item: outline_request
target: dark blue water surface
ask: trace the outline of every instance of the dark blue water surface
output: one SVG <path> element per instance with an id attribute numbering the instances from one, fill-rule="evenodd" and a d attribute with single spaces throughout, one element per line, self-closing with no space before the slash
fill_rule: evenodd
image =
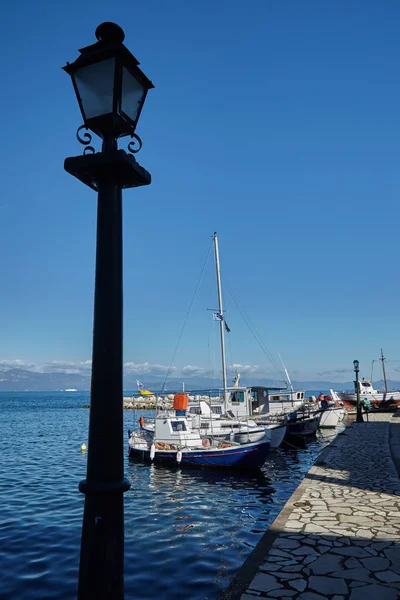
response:
<path id="1" fill-rule="evenodd" d="M 216 599 L 222 589 L 226 588 L 235 572 L 242 564 L 296 487 L 332 434 L 328 434 L 300 449 L 289 448 L 272 453 L 259 475 L 245 476 L 236 473 L 162 468 L 154 465 L 146 466 L 126 461 L 125 470 L 132 487 L 125 495 L 125 599 Z M 89 401 L 88 394 L 74 393 L 0 393 L 0 599 L 76 599 L 82 518 L 84 499 L 77 486 L 86 474 L 86 455 L 80 452 L 81 443 L 87 443 L 89 411 L 81 407 Z M 132 427 L 139 417 L 139 412 L 125 410 L 125 430 Z"/>

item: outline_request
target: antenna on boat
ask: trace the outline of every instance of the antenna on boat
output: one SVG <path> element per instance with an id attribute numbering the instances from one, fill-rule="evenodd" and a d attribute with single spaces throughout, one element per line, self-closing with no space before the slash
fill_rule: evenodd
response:
<path id="1" fill-rule="evenodd" d="M 218 241 L 217 234 L 215 231 L 213 237 L 215 254 L 216 270 L 217 280 L 218 298 L 219 314 L 221 345 L 222 367 L 223 384 L 224 392 L 224 401 L 225 399 L 227 384 L 226 368 L 225 349 L 224 331 L 225 327 L 222 300 L 222 291 L 221 286 L 220 267 L 219 260 Z"/>
<path id="2" fill-rule="evenodd" d="M 385 392 L 388 393 L 387 380 L 386 376 L 385 363 L 384 364 L 385 358 L 383 354 L 383 349 L 381 349 L 381 357 L 382 365 L 383 375 L 385 387 Z"/>
<path id="3" fill-rule="evenodd" d="M 241 374 L 240 372 L 237 372 L 233 381 L 233 387 L 235 387 L 235 388 L 239 387 L 239 383 Z"/>
<path id="4" fill-rule="evenodd" d="M 288 372 L 282 359 L 280 355 L 278 353 L 279 358 L 281 362 L 287 379 L 287 381 L 289 384 L 291 391 L 294 392 L 294 389 L 290 378 Z"/>

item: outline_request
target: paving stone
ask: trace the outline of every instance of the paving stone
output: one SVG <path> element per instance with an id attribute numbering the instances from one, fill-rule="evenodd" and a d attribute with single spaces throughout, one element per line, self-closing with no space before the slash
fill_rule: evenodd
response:
<path id="1" fill-rule="evenodd" d="M 339 515 L 351 515 L 351 509 L 346 506 L 335 506 L 334 512 L 338 514 Z"/>
<path id="2" fill-rule="evenodd" d="M 348 588 L 346 582 L 342 579 L 338 579 L 333 577 L 319 576 L 310 576 L 308 584 L 309 588 L 325 595 L 338 594 L 347 594 Z"/>
<path id="3" fill-rule="evenodd" d="M 276 562 L 280 563 L 280 562 L 285 559 L 283 557 L 275 556 L 271 556 L 269 553 L 268 555 L 268 561 L 271 562 Z"/>
<path id="4" fill-rule="evenodd" d="M 280 572 L 276 574 L 276 576 L 279 580 L 280 581 L 288 581 L 293 579 L 298 578 L 299 574 L 298 572 L 294 573 L 288 573 Z"/>
<path id="5" fill-rule="evenodd" d="M 307 586 L 307 584 L 305 580 L 303 579 L 298 579 L 290 581 L 290 586 L 294 587 L 297 591 L 301 592 L 305 590 Z"/>
<path id="6" fill-rule="evenodd" d="M 281 565 L 277 565 L 276 563 L 266 562 L 262 564 L 261 563 L 260 569 L 263 571 L 268 571 L 266 572 L 272 571 L 270 572 L 278 571 L 281 569 Z"/>
<path id="7" fill-rule="evenodd" d="M 310 592 L 305 592 L 299 595 L 297 600 L 326 600 L 326 597 L 316 593 Z"/>
<path id="8" fill-rule="evenodd" d="M 241 595 L 240 600 L 253 600 L 259 596 L 257 595 L 252 595 L 248 593 L 246 593 Z"/>
<path id="9" fill-rule="evenodd" d="M 254 589 L 263 592 L 268 592 L 282 587 L 282 585 L 278 582 L 274 576 L 267 574 L 261 573 L 257 573 L 251 583 L 249 587 L 250 589 Z"/>
<path id="10" fill-rule="evenodd" d="M 332 552 L 345 556 L 360 558 L 369 558 L 370 556 L 365 550 L 359 547 L 343 547 L 341 548 L 334 548 L 333 547 Z"/>
<path id="11" fill-rule="evenodd" d="M 371 577 L 370 573 L 366 568 L 354 568 L 352 569 L 347 569 L 332 573 L 332 577 L 339 577 L 345 579 L 367 582 L 371 582 L 375 581 Z"/>
<path id="12" fill-rule="evenodd" d="M 311 524 L 306 524 L 305 527 L 304 531 L 307 533 L 321 533 L 319 534 L 325 533 L 325 534 L 329 533 L 329 530 L 321 525 L 310 523 Z"/>
<path id="13" fill-rule="evenodd" d="M 367 527 L 369 526 L 371 521 L 367 518 L 365 517 L 357 517 L 353 515 L 347 515 L 343 514 L 338 516 L 341 523 L 352 523 L 360 525 L 364 525 Z"/>
<path id="14" fill-rule="evenodd" d="M 302 568 L 302 565 L 297 564 L 297 565 L 286 566 L 282 568 L 282 572 L 300 572 Z"/>
<path id="15" fill-rule="evenodd" d="M 394 564 L 400 564 L 400 547 L 391 546 L 391 547 L 384 550 L 384 553 L 388 559 L 389 558 Z"/>
<path id="16" fill-rule="evenodd" d="M 369 585 L 356 589 L 352 589 L 350 597 L 350 600 L 397 600 L 397 594 L 396 590 L 388 587 L 377 584 Z"/>
<path id="17" fill-rule="evenodd" d="M 303 559 L 303 564 L 306 565 L 307 565 L 315 561 L 320 555 L 317 553 L 315 554 L 306 556 L 304 560 Z"/>
<path id="18" fill-rule="evenodd" d="M 345 565 L 346 569 L 361 568 L 362 568 L 363 565 L 362 564 L 359 560 L 353 557 L 351 557 L 345 561 Z M 363 560 L 367 560 L 369 559 L 365 559 Z"/>
<path id="19" fill-rule="evenodd" d="M 340 437 L 331 447 L 324 464 L 314 465 L 305 479 L 306 485 L 284 527 L 285 531 L 275 541 L 258 574 L 269 579 L 258 580 L 259 588 L 254 588 L 255 578 L 242 600 L 248 600 L 287 597 L 296 600 L 389 600 L 400 598 L 400 547 L 396 544 L 400 538 L 400 482 L 391 458 L 389 444 L 389 423 L 392 415 L 371 414 L 371 423 L 359 424 Z M 354 448 L 363 453 L 363 446 L 369 457 L 368 461 L 360 462 Z M 263 568 L 272 572 L 262 573 Z"/>
<path id="20" fill-rule="evenodd" d="M 271 549 L 269 552 L 269 555 L 286 558 L 292 558 L 292 555 L 289 553 L 278 549 L 272 548 Z"/>
<path id="21" fill-rule="evenodd" d="M 285 527 L 287 529 L 289 528 L 300 529 L 302 528 L 302 524 L 297 520 L 290 520 L 286 522 Z"/>
<path id="22" fill-rule="evenodd" d="M 361 529 L 356 531 L 356 536 L 360 538 L 368 539 L 372 539 L 374 537 L 374 533 L 370 530 L 365 529 Z"/>
<path id="23" fill-rule="evenodd" d="M 384 549 L 391 545 L 391 542 L 375 542 L 377 543 L 373 543 L 372 546 L 375 550 L 379 552 Z"/>
<path id="24" fill-rule="evenodd" d="M 371 545 L 368 545 L 364 544 L 364 548 L 366 552 L 373 556 L 373 557 L 378 555 L 377 551 L 372 548 Z"/>
<path id="25" fill-rule="evenodd" d="M 387 571 L 376 572 L 375 575 L 378 579 L 384 582 L 391 582 L 389 583 L 396 582 L 400 582 L 400 575 L 397 573 L 391 570 L 385 570 Z"/>
<path id="26" fill-rule="evenodd" d="M 389 567 L 390 563 L 389 559 L 381 557 L 375 557 L 371 558 L 361 559 L 362 564 L 368 569 L 372 571 L 375 571 L 387 569 Z"/>
<path id="27" fill-rule="evenodd" d="M 312 538 L 310 535 L 309 535 L 304 538 L 304 543 L 315 546 L 317 544 L 317 540 Z"/>
<path id="28" fill-rule="evenodd" d="M 295 549 L 300 547 L 300 546 L 299 542 L 292 540 L 287 540 L 282 538 L 278 538 L 273 542 L 273 547 L 283 549 Z"/>
<path id="29" fill-rule="evenodd" d="M 328 554 L 326 553 L 317 559 L 309 565 L 310 568 L 313 573 L 319 575 L 323 575 L 337 570 L 341 568 L 343 559 L 341 556 L 334 554 Z"/>
<path id="30" fill-rule="evenodd" d="M 306 546 L 302 546 L 302 547 L 295 550 L 291 553 L 295 556 L 302 556 L 310 554 L 315 554 L 315 549 L 314 547 Z"/>

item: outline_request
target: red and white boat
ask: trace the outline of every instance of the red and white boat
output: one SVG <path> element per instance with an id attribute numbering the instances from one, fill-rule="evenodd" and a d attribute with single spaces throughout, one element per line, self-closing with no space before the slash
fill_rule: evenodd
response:
<path id="1" fill-rule="evenodd" d="M 371 405 L 376 408 L 392 407 L 400 405 L 400 390 L 396 390 L 392 391 L 388 389 L 385 367 L 383 351 L 381 351 L 381 358 L 378 360 L 382 362 L 383 377 L 385 388 L 384 392 L 374 389 L 371 375 L 371 380 L 367 380 L 364 378 L 358 381 L 359 395 L 361 401 L 365 398 L 369 400 Z M 354 380 L 354 392 L 335 392 L 334 398 L 343 402 L 346 407 L 357 406 L 357 382 Z"/>

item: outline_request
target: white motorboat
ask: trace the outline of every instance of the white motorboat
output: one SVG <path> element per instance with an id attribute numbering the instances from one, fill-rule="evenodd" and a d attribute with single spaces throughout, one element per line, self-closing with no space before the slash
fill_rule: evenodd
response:
<path id="1" fill-rule="evenodd" d="M 155 419 L 153 435 L 149 438 L 148 432 L 129 432 L 128 449 L 129 457 L 148 462 L 158 462 L 176 466 L 224 467 L 247 468 L 257 468 L 263 465 L 268 455 L 270 448 L 270 437 L 268 432 L 264 432 L 263 438 L 256 442 L 239 443 L 231 441 L 217 440 L 210 436 L 206 438 L 201 436 L 198 429 L 192 428 L 191 420 L 181 415 L 172 416 L 168 413 L 159 413 Z"/>
<path id="2" fill-rule="evenodd" d="M 345 415 L 345 411 L 344 407 L 331 406 L 326 409 L 320 411 L 320 419 L 319 428 L 335 428 L 343 419 Z"/>

